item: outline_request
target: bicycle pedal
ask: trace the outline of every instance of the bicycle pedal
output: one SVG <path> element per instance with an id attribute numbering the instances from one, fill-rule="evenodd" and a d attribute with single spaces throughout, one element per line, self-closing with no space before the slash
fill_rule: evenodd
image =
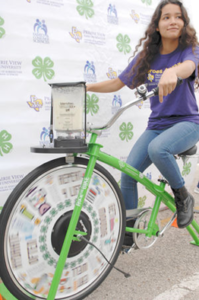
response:
<path id="1" fill-rule="evenodd" d="M 135 250 L 136 250 L 136 246 L 134 242 L 132 245 L 133 246 L 127 246 L 123 245 L 122 248 L 121 254 L 124 255 L 124 254 L 128 254 Z"/>

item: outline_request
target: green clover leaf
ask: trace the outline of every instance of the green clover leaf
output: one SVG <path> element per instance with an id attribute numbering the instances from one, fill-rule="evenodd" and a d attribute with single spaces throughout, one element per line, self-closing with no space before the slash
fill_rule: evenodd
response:
<path id="1" fill-rule="evenodd" d="M 48 229 L 48 227 L 46 226 L 42 226 L 41 228 L 41 232 L 44 233 L 46 233 Z"/>
<path id="2" fill-rule="evenodd" d="M 50 255 L 47 251 L 43 256 L 44 259 L 46 260 L 50 258 Z"/>
<path id="3" fill-rule="evenodd" d="M 40 236 L 39 239 L 40 244 L 41 243 L 45 242 L 46 239 L 45 236 Z"/>
<path id="4" fill-rule="evenodd" d="M 147 198 L 145 195 L 144 197 L 140 197 L 138 200 L 138 208 L 142 208 L 146 205 L 145 204 Z"/>
<path id="5" fill-rule="evenodd" d="M 80 257 L 78 260 L 78 264 L 82 264 L 83 260 L 84 259 Z"/>
<path id="6" fill-rule="evenodd" d="M 76 0 L 80 5 L 77 6 L 77 10 L 80 15 L 83 16 L 85 14 L 86 19 L 91 18 L 92 18 L 94 14 L 94 10 L 92 9 L 93 5 L 93 2 L 90 0 Z"/>
<path id="7" fill-rule="evenodd" d="M 5 32 L 4 28 L 0 27 L 0 38 L 2 38 L 5 33 Z M 4 23 L 4 19 L 0 17 L 0 25 L 1 27 Z"/>
<path id="8" fill-rule="evenodd" d="M 57 208 L 59 211 L 64 209 L 64 207 L 63 203 L 59 203 L 57 206 Z"/>
<path id="9" fill-rule="evenodd" d="M 128 53 L 132 50 L 131 49 L 130 45 L 128 45 L 130 42 L 131 41 L 129 37 L 127 36 L 129 35 L 124 35 L 124 36 L 121 34 L 119 34 L 116 38 L 119 43 L 118 42 L 117 47 L 119 51 L 120 52 L 124 52 L 124 54 Z"/>
<path id="10" fill-rule="evenodd" d="M 146 5 L 151 5 L 152 4 L 152 0 L 141 0 L 142 2 L 148 4 Z"/>
<path id="11" fill-rule="evenodd" d="M 189 162 L 190 163 L 186 163 L 183 167 L 182 176 L 185 176 L 189 174 L 190 173 L 192 164 Z"/>
<path id="12" fill-rule="evenodd" d="M 95 94 L 92 94 L 91 98 L 87 93 L 86 102 L 86 112 L 88 115 L 89 111 L 93 117 L 93 114 L 97 114 L 97 113 L 99 109 L 99 107 L 97 103 L 98 103 L 99 99 Z"/>
<path id="13" fill-rule="evenodd" d="M 11 150 L 13 147 L 13 145 L 8 141 L 10 141 L 12 137 L 11 134 L 10 134 L 5 130 L 4 130 L 0 132 L 0 156 L 3 156 L 3 152 L 4 154 L 8 154 Z"/>
<path id="14" fill-rule="evenodd" d="M 43 76 L 45 82 L 47 78 L 49 81 L 55 74 L 54 70 L 52 70 L 52 68 L 54 65 L 53 61 L 48 57 L 44 58 L 44 63 L 41 57 L 37 56 L 32 62 L 33 66 L 35 67 L 32 72 L 34 76 L 38 79 L 39 79 Z"/>
<path id="15" fill-rule="evenodd" d="M 123 43 L 123 38 L 122 34 L 119 34 L 116 38 L 119 43 Z"/>
<path id="16" fill-rule="evenodd" d="M 0 28 L 0 38 L 2 38 L 5 33 L 5 30 L 2 28 Z"/>
<path id="17" fill-rule="evenodd" d="M 76 262 L 74 260 L 72 263 L 71 261 L 70 267 L 73 268 L 76 266 Z"/>
<path id="18" fill-rule="evenodd" d="M 124 43 L 130 43 L 130 39 L 126 34 L 124 37 Z"/>
<path id="19" fill-rule="evenodd" d="M 48 263 L 51 267 L 55 262 L 55 260 L 51 258 L 50 258 L 48 262 Z"/>
<path id="20" fill-rule="evenodd" d="M 53 61 L 49 58 L 47 56 L 44 60 L 44 67 L 45 69 L 52 68 L 54 65 Z"/>
<path id="21" fill-rule="evenodd" d="M 47 251 L 47 249 L 46 245 L 41 245 L 40 248 L 41 253 L 42 252 Z"/>
<path id="22" fill-rule="evenodd" d="M 33 66 L 40 68 L 42 67 L 42 58 L 37 56 L 32 62 Z"/>
<path id="23" fill-rule="evenodd" d="M 0 25 L 1 27 L 4 23 L 4 20 L 1 16 L 0 18 Z"/>
<path id="24" fill-rule="evenodd" d="M 53 218 L 57 213 L 56 209 L 52 208 L 54 209 L 51 209 L 50 213 L 52 216 Z"/>
<path id="25" fill-rule="evenodd" d="M 51 218 L 47 216 L 44 221 L 45 223 L 50 224 L 52 219 Z"/>
<path id="26" fill-rule="evenodd" d="M 133 127 L 132 123 L 128 122 L 127 125 L 124 121 L 120 126 L 121 127 L 119 127 L 121 131 L 119 135 L 119 136 L 123 142 L 126 139 L 127 142 L 133 138 L 133 133 L 132 131 Z"/>

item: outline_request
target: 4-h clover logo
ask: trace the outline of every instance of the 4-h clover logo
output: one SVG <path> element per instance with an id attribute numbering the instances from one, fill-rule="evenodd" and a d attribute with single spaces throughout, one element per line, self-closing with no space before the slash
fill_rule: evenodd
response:
<path id="1" fill-rule="evenodd" d="M 151 5 L 152 4 L 152 0 L 141 0 L 142 2 L 148 4 L 146 5 Z"/>
<path id="2" fill-rule="evenodd" d="M 4 28 L 0 27 L 0 38 L 2 38 L 5 33 L 5 32 Z M 4 23 L 4 19 L 0 17 L 0 25 L 1 27 Z"/>
<path id="3" fill-rule="evenodd" d="M 94 14 L 94 10 L 92 9 L 93 5 L 93 2 L 90 0 L 76 0 L 80 5 L 77 6 L 77 10 L 78 12 L 81 16 L 85 15 L 86 19 L 91 18 L 92 18 Z"/>
<path id="4" fill-rule="evenodd" d="M 129 44 L 130 42 L 130 37 L 129 39 L 128 35 L 124 35 L 124 36 L 121 34 L 119 34 L 116 38 L 119 43 L 118 42 L 117 47 L 120 52 L 124 52 L 124 54 L 129 53 L 131 50 L 131 48 Z"/>
<path id="5" fill-rule="evenodd" d="M 192 164 L 189 162 L 190 163 L 186 163 L 183 167 L 182 176 L 185 176 L 189 174 L 190 173 Z"/>
<path id="6" fill-rule="evenodd" d="M 54 65 L 53 61 L 48 57 L 44 58 L 44 62 L 41 57 L 37 56 L 32 62 L 33 66 L 35 67 L 32 72 L 34 76 L 38 79 L 40 79 L 43 75 L 44 81 L 52 79 L 52 78 L 55 74 L 54 70 L 52 68 Z"/>
<path id="7" fill-rule="evenodd" d="M 4 154 L 8 154 L 11 150 L 13 147 L 13 145 L 8 141 L 10 141 L 12 137 L 11 134 L 10 134 L 5 130 L 4 130 L 0 132 L 0 156 L 3 156 L 3 152 Z"/>
<path id="8" fill-rule="evenodd" d="M 87 93 L 86 100 L 86 113 L 88 114 L 90 112 L 92 116 L 98 112 L 99 108 L 98 104 L 97 104 L 99 100 L 99 98 L 94 94 L 92 94 L 91 98 Z"/>
<path id="9" fill-rule="evenodd" d="M 121 131 L 119 135 L 119 136 L 123 142 L 126 139 L 127 142 L 133 138 L 133 133 L 132 131 L 133 127 L 132 123 L 128 122 L 128 123 L 123 122 L 120 126 L 121 127 L 119 127 Z"/>
<path id="10" fill-rule="evenodd" d="M 147 198 L 145 195 L 144 197 L 140 197 L 138 200 L 138 208 L 142 208 L 146 205 L 145 204 Z"/>

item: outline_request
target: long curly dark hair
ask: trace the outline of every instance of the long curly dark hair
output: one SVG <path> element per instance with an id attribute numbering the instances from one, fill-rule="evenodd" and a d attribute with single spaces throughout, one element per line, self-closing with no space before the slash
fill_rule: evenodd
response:
<path id="1" fill-rule="evenodd" d="M 177 5 L 181 8 L 182 18 L 184 22 L 184 26 L 179 41 L 179 45 L 182 50 L 189 46 L 192 46 L 193 52 L 194 54 L 194 50 L 198 42 L 195 29 L 190 25 L 190 20 L 187 11 L 181 2 L 177 0 L 162 0 L 156 9 L 152 17 L 151 21 L 146 30 L 144 37 L 140 39 L 138 44 L 135 49 L 133 56 L 134 57 L 139 48 L 143 43 L 143 48 L 140 52 L 138 58 L 129 75 L 136 74 L 133 80 L 132 85 L 137 87 L 141 84 L 146 81 L 147 73 L 150 69 L 150 65 L 154 59 L 157 54 L 159 53 L 161 44 L 161 38 L 160 34 L 157 30 L 163 7 L 168 4 L 173 4 Z M 197 87 L 199 86 L 197 77 Z"/>

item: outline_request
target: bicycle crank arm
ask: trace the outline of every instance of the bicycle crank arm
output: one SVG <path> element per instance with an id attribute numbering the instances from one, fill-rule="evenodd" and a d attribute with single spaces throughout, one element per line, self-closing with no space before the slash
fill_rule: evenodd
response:
<path id="1" fill-rule="evenodd" d="M 177 214 L 176 211 L 170 220 L 164 227 L 162 230 L 157 233 L 158 238 L 159 237 L 163 237 L 164 234 L 171 226 L 176 217 Z"/>

